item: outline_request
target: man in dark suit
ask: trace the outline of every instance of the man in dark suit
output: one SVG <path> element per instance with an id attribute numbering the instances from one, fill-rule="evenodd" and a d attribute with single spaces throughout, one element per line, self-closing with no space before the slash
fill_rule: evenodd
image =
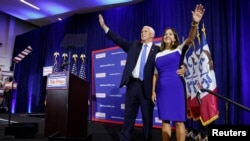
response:
<path id="1" fill-rule="evenodd" d="M 127 89 L 126 90 L 125 107 L 124 124 L 120 136 L 121 141 L 130 141 L 132 132 L 138 112 L 140 106 L 141 108 L 143 124 L 143 141 L 151 141 L 152 139 L 153 112 L 154 104 L 151 100 L 152 90 L 152 82 L 154 71 L 155 61 L 155 57 L 159 50 L 158 46 L 154 45 L 153 41 L 155 34 L 155 32 L 153 28 L 149 26 L 144 26 L 141 31 L 141 41 L 129 42 L 117 35 L 112 31 L 109 28 L 105 23 L 103 18 L 101 14 L 99 14 L 99 22 L 101 26 L 105 32 L 107 37 L 124 50 L 127 54 L 126 64 L 124 69 L 123 74 L 120 85 L 120 87 L 126 85 Z M 144 48 L 146 49 L 145 54 L 145 61 L 141 62 L 142 60 L 143 52 Z M 183 69 L 177 72 L 184 75 L 185 70 Z M 140 66 L 145 63 L 142 67 Z"/>

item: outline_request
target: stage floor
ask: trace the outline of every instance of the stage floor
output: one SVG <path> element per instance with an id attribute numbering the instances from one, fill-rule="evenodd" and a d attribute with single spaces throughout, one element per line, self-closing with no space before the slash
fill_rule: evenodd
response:
<path id="1" fill-rule="evenodd" d="M 119 134 L 122 127 L 122 125 L 113 124 L 89 121 L 88 124 L 88 138 L 83 140 L 84 139 L 73 139 L 53 138 L 49 138 L 44 136 L 44 124 L 45 117 L 44 113 L 30 114 L 22 113 L 9 115 L 8 113 L 0 113 L 0 141 L 54 141 L 60 141 L 64 140 L 71 141 L 119 141 Z M 6 127 L 10 127 L 8 125 L 14 123 L 18 124 L 27 123 L 37 123 L 34 125 L 38 126 L 37 131 L 32 137 L 25 137 L 27 138 L 19 137 L 15 137 L 5 133 L 7 131 Z M 132 141 L 141 141 L 142 139 L 142 127 L 135 127 L 134 129 Z M 159 128 L 154 128 L 153 131 L 153 141 L 162 141 L 161 133 L 161 129 Z M 207 141 L 207 139 L 196 139 L 192 137 L 187 136 L 186 141 Z M 174 129 L 172 133 L 172 137 L 171 141 L 176 141 Z"/>
<path id="2" fill-rule="evenodd" d="M 50 140 L 48 138 L 44 136 L 44 115 L 43 113 L 33 114 L 27 114 L 23 113 L 19 114 L 11 114 L 11 116 L 10 117 L 8 113 L 0 113 L 0 140 L 3 141 L 10 141 L 14 140 L 23 141 L 46 141 Z M 94 122 L 89 121 L 88 128 L 88 136 L 91 136 L 91 141 L 119 141 L 119 133 L 121 129 L 121 125 L 111 124 L 106 123 Z M 5 133 L 5 129 L 8 125 L 10 123 L 38 123 L 38 131 L 33 138 L 16 138 L 16 140 L 14 136 L 6 136 Z M 135 127 L 134 130 L 133 141 L 140 141 L 142 138 L 142 128 L 140 127 Z M 161 129 L 154 129 L 153 132 L 153 141 L 161 141 Z M 11 119 L 9 123 L 9 118 Z"/>

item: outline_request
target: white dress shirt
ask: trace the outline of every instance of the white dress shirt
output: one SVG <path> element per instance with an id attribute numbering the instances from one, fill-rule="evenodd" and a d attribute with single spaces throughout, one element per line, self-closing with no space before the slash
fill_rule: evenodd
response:
<path id="1" fill-rule="evenodd" d="M 140 68 L 141 56 L 143 49 L 144 44 L 145 46 L 145 42 L 142 46 L 141 52 L 140 53 L 135 67 L 132 73 L 132 76 L 135 78 L 139 78 L 139 73 L 140 69 L 139 71 Z M 148 48 L 147 46 L 146 60 L 147 60 L 149 53 L 151 49 L 153 43 L 151 42 L 149 43 L 147 43 Z"/>

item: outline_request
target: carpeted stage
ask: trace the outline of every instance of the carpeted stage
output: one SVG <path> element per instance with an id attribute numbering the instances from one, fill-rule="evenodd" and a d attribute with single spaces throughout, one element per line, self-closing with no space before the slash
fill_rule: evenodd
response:
<path id="1" fill-rule="evenodd" d="M 94 122 L 89 121 L 88 124 L 88 135 L 85 139 L 73 138 L 52 137 L 45 137 L 44 134 L 44 115 L 43 113 L 33 114 L 28 114 L 24 113 L 20 114 L 13 114 L 9 115 L 8 113 L 0 113 L 0 141 L 11 141 L 15 140 L 22 141 L 60 141 L 64 140 L 81 141 L 119 141 L 119 133 L 121 129 L 122 125 L 110 124 L 106 123 Z M 142 139 L 142 128 L 140 127 L 136 127 L 134 128 L 133 137 L 133 141 L 141 141 Z M 153 141 L 162 141 L 161 134 L 161 129 L 157 128 L 154 128 L 153 133 Z M 11 125 L 16 125 L 20 126 L 22 130 L 18 133 L 17 134 L 15 129 L 14 136 L 12 130 Z M 187 137 L 186 141 L 197 141 L 196 139 L 189 137 Z M 173 131 L 172 140 L 170 141 L 175 141 L 175 135 Z M 31 125 L 32 125 L 32 128 L 28 128 Z M 23 126 L 28 127 L 26 128 L 22 127 Z M 32 134 L 26 134 L 28 133 L 26 132 L 30 133 Z M 18 131 L 20 131 L 19 128 Z M 13 128 L 16 129 L 18 128 Z"/>
<path id="2" fill-rule="evenodd" d="M 7 113 L 0 113 L 0 140 L 3 141 L 10 141 L 14 140 L 23 141 L 48 141 L 57 140 L 70 140 L 68 139 L 52 139 L 44 136 L 44 114 L 24 114 L 26 113 L 20 114 L 12 114 L 10 117 L 10 123 L 9 120 L 9 114 Z M 119 141 L 119 133 L 121 129 L 121 125 L 111 124 L 106 123 L 94 122 L 89 121 L 88 128 L 88 138 L 85 140 L 94 141 Z M 30 137 L 17 137 L 10 135 L 6 135 L 5 132 L 6 128 L 9 124 L 13 124 L 14 123 L 38 123 L 38 129 L 34 136 Z M 133 140 L 137 141 L 141 140 L 142 136 L 142 128 L 140 127 L 135 127 L 134 130 L 134 135 Z M 161 141 L 161 133 L 160 129 L 154 129 L 153 134 L 154 141 Z M 73 140 L 83 140 L 81 139 L 70 139 Z"/>

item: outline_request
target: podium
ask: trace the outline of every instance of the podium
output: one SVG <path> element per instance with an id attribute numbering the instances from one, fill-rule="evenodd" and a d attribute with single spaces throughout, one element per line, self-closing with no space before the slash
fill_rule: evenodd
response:
<path id="1" fill-rule="evenodd" d="M 48 75 L 46 88 L 47 96 L 46 102 L 45 119 L 45 131 L 44 133 L 46 137 L 53 137 L 53 136 L 65 138 L 87 138 L 88 122 L 88 103 L 89 87 L 89 83 L 85 80 L 78 77 L 68 72 L 61 72 L 59 73 L 53 73 Z"/>

